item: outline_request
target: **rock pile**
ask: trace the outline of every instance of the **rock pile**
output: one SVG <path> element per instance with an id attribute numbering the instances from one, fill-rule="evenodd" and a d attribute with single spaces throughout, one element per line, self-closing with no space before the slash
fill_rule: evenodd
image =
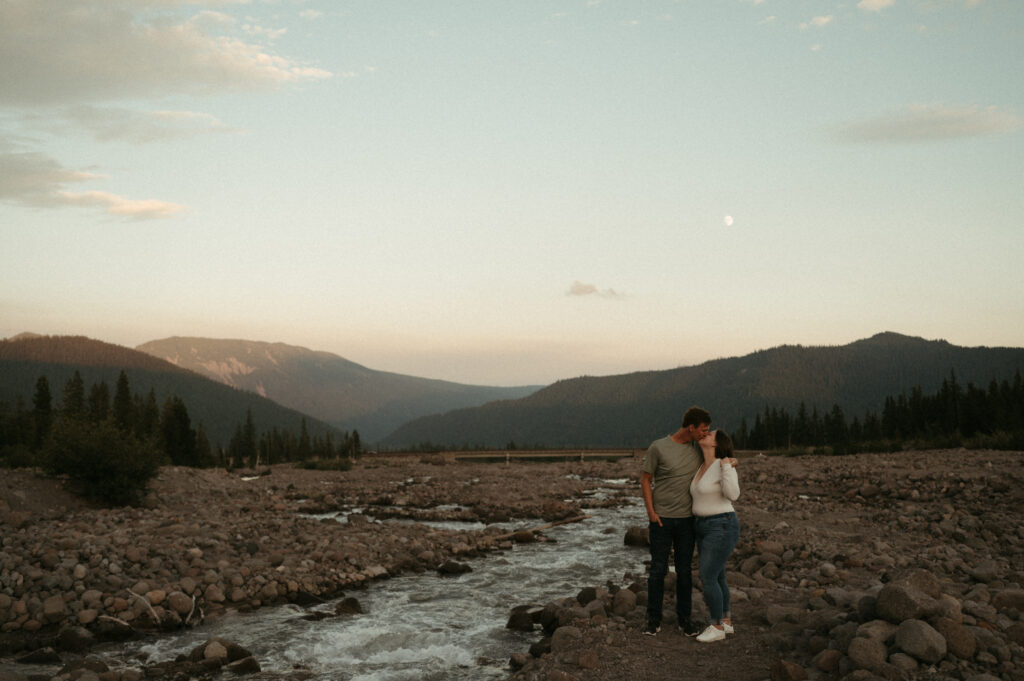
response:
<path id="1" fill-rule="evenodd" d="M 499 527 L 470 532 L 432 528 L 413 522 L 378 522 L 369 516 L 486 521 L 513 517 L 555 520 L 580 514 L 579 507 L 564 500 L 581 495 L 586 485 L 559 466 L 554 476 L 537 467 L 512 485 L 499 466 L 479 466 L 480 475 L 444 476 L 435 467 L 407 460 L 374 461 L 348 472 L 313 472 L 275 466 L 271 474 L 248 479 L 219 470 L 164 468 L 144 508 L 69 508 L 54 512 L 44 499 L 35 511 L 13 506 L 23 492 L 0 504 L 0 655 L 26 653 L 51 646 L 59 652 L 85 652 L 94 642 L 130 638 L 140 633 L 188 627 L 231 610 L 248 610 L 282 602 L 312 604 L 339 597 L 375 579 L 406 572 L 467 570 L 466 560 L 513 544 Z M 29 483 L 32 474 L 21 472 L 20 482 Z"/>
<path id="2" fill-rule="evenodd" d="M 747 458 L 741 462 L 741 542 L 730 559 L 728 577 L 740 637 L 723 644 L 687 648 L 686 639 L 668 641 L 679 648 L 677 664 L 689 667 L 698 659 L 715 670 L 713 678 L 749 678 L 785 681 L 848 679 L 852 681 L 924 679 L 1024 681 L 1024 458 L 1018 453 L 969 453 L 962 450 L 848 457 Z M 634 576 L 625 588 L 597 589 L 595 600 L 584 596 L 517 608 L 510 615 L 507 627 L 520 630 L 540 630 L 542 637 L 529 652 L 515 656 L 516 679 L 543 681 L 550 678 L 602 681 L 630 678 L 614 669 L 622 661 L 633 666 L 634 678 L 642 677 L 642 626 L 647 582 Z M 643 527 L 627 532 L 624 544 L 643 544 Z M 663 631 L 674 628 L 670 584 Z M 741 664 L 735 664 L 736 645 L 746 646 Z M 694 594 L 695 610 L 702 611 L 699 594 Z"/>

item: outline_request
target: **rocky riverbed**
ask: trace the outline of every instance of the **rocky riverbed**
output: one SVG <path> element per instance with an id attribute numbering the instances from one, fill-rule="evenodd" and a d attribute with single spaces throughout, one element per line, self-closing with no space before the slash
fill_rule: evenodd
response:
<path id="1" fill-rule="evenodd" d="M 173 664 L 109 669 L 88 655 L 96 642 L 187 627 L 229 612 L 288 602 L 307 606 L 350 595 L 347 607 L 358 608 L 358 592 L 369 582 L 402 573 L 470 570 L 474 561 L 536 536 L 495 526 L 512 518 L 538 518 L 552 523 L 577 517 L 595 504 L 616 505 L 638 496 L 638 461 L 488 464 L 453 463 L 440 458 L 364 458 L 349 472 L 315 472 L 276 466 L 264 475 L 244 476 L 219 470 L 164 468 L 143 508 L 93 509 L 32 471 L 0 471 L 0 654 L 5 658 L 65 663 L 64 678 L 94 675 L 107 681 L 208 676 L 232 672 L 259 675 L 260 650 L 239 650 L 229 642 L 212 642 Z M 579 591 L 553 603 L 526 603 L 509 614 L 509 627 L 535 631 L 536 644 L 511 658 L 509 674 L 524 681 L 706 678 L 757 681 L 764 679 L 1024 679 L 1024 454 L 957 450 L 843 457 L 744 457 L 740 466 L 742 539 L 730 563 L 737 634 L 722 643 L 702 645 L 674 631 L 670 619 L 657 638 L 639 634 L 646 594 L 644 574 L 608 575 L 604 584 L 579 584 Z M 407 524 L 369 522 L 367 517 L 477 520 L 491 527 L 467 532 Z M 585 494 L 598 480 L 627 479 L 611 496 L 597 500 Z M 349 514 L 346 523 L 317 517 L 334 511 Z M 642 542 L 644 517 L 637 517 L 637 534 Z"/>

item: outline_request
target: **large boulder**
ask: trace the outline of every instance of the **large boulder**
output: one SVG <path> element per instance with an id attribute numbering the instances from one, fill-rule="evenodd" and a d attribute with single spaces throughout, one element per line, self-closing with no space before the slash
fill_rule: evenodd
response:
<path id="1" fill-rule="evenodd" d="M 57 638 L 57 646 L 60 650 L 65 651 L 79 653 L 83 652 L 93 645 L 95 641 L 95 636 L 88 630 L 83 627 L 77 626 L 63 627 L 58 633 Z"/>
<path id="2" fill-rule="evenodd" d="M 612 613 L 619 616 L 625 616 L 631 612 L 637 605 L 637 595 L 631 589 L 620 589 L 613 598 L 612 605 Z"/>
<path id="3" fill-rule="evenodd" d="M 915 588 L 934 599 L 939 598 L 942 594 L 940 581 L 934 574 L 926 570 L 920 569 L 916 569 L 906 575 L 898 581 L 898 583 Z"/>
<path id="4" fill-rule="evenodd" d="M 876 639 L 857 636 L 849 643 L 847 654 L 854 669 L 878 670 L 885 666 L 887 657 L 887 650 L 884 643 Z"/>
<path id="5" fill-rule="evenodd" d="M 996 594 L 992 601 L 992 605 L 999 611 L 1011 608 L 1015 609 L 1024 615 L 1024 589 L 1006 589 Z"/>
<path id="6" fill-rule="evenodd" d="M 644 547 L 649 546 L 649 528 L 645 526 L 634 526 L 627 529 L 624 539 L 624 544 L 628 546 L 633 546 Z"/>
<path id="7" fill-rule="evenodd" d="M 582 634 L 581 630 L 573 626 L 562 626 L 555 631 L 551 638 L 551 651 L 556 652 L 568 648 L 575 642 L 581 638 Z"/>
<path id="8" fill-rule="evenodd" d="M 920 619 L 937 608 L 936 601 L 915 587 L 902 584 L 886 584 L 878 594 L 875 607 L 878 616 L 895 624 L 899 624 L 904 621 Z"/>
<path id="9" fill-rule="evenodd" d="M 532 606 L 518 606 L 513 609 L 506 624 L 506 628 L 516 631 L 530 632 L 534 630 L 534 619 L 531 612 Z"/>
<path id="10" fill-rule="evenodd" d="M 946 640 L 943 635 L 926 622 L 915 619 L 908 619 L 901 623 L 896 633 L 895 643 L 902 651 L 923 662 L 933 664 L 942 660 L 947 652 Z"/>
<path id="11" fill-rule="evenodd" d="M 935 621 L 935 628 L 945 639 L 948 651 L 957 657 L 967 660 L 972 660 L 977 650 L 977 640 L 967 627 L 949 618 L 941 617 Z"/>

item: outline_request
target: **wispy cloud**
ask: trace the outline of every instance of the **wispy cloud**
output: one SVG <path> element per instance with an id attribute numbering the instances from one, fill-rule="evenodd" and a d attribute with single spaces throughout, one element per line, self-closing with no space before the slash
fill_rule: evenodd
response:
<path id="1" fill-rule="evenodd" d="M 833 22 L 834 18 L 831 14 L 827 16 L 817 16 L 810 20 L 809 22 L 801 23 L 799 27 L 803 30 L 806 30 L 810 28 L 821 28 L 826 26 Z"/>
<path id="2" fill-rule="evenodd" d="M 88 105 L 84 104 L 65 108 L 52 115 L 60 121 L 53 126 L 69 125 L 86 130 L 99 141 L 123 141 L 138 144 L 190 138 L 208 134 L 237 133 L 239 129 L 228 126 L 210 114 L 187 111 L 142 111 L 120 107 Z"/>
<path id="3" fill-rule="evenodd" d="M 567 292 L 567 296 L 584 297 L 593 296 L 603 298 L 613 299 L 623 297 L 613 289 L 609 289 L 599 290 L 595 285 L 581 282 L 577 280 L 572 284 Z"/>
<path id="4" fill-rule="evenodd" d="M 34 207 L 49 208 L 73 205 L 100 206 L 109 214 L 138 220 L 167 217 L 185 211 L 184 206 L 154 199 L 134 200 L 106 192 L 94 191 L 76 192 L 68 191 L 67 186 L 100 178 L 96 173 L 68 169 L 48 155 L 33 151 L 23 152 L 11 149 L 9 145 L 0 147 L 0 201 Z"/>
<path id="5" fill-rule="evenodd" d="M 1016 114 L 996 107 L 929 105 L 915 104 L 904 110 L 870 119 L 848 123 L 837 130 L 834 134 L 840 141 L 862 143 L 911 143 L 974 137 L 1012 132 L 1022 127 L 1024 120 Z"/>
<path id="6" fill-rule="evenodd" d="M 272 41 L 276 40 L 287 32 L 287 28 L 274 29 L 270 29 L 262 26 L 246 24 L 242 28 L 246 34 L 253 37 L 262 38 Z"/>
<path id="7" fill-rule="evenodd" d="M 153 199 L 139 200 L 134 200 L 101 191 L 89 191 L 80 193 L 58 192 L 59 196 L 68 204 L 103 207 L 108 214 L 138 220 L 162 218 L 170 217 L 186 210 L 183 206 Z"/>
<path id="8" fill-rule="evenodd" d="M 0 2 L 0 105 L 40 105 L 183 94 L 203 94 L 278 86 L 289 82 L 330 77 L 328 71 L 271 53 L 260 45 L 244 41 L 237 36 L 218 34 L 232 19 L 218 12 L 204 11 L 185 21 L 176 20 L 158 10 L 181 2 L 92 2 L 88 0 L 33 0 L 29 2 Z M 272 37 L 274 33 L 259 32 L 261 38 Z"/>
<path id="9" fill-rule="evenodd" d="M 891 6 L 895 3 L 895 0 L 860 0 L 857 5 L 858 8 L 866 11 L 879 12 L 884 9 Z"/>

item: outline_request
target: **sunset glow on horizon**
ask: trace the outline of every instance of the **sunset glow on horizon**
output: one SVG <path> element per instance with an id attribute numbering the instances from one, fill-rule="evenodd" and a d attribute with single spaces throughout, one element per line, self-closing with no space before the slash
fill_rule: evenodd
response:
<path id="1" fill-rule="evenodd" d="M 726 0 L 715 2 L 576 0 L 452 3 L 273 0 L 6 0 L 0 4 L 0 339 L 23 332 L 82 335 L 131 347 L 171 335 L 281 342 L 334 353 L 374 369 L 475 384 L 547 384 L 562 378 L 673 368 L 786 344 L 840 345 L 888 331 L 969 346 L 1024 346 L 1024 88 L 1020 88 L 1024 4 L 1002 0 Z"/>

